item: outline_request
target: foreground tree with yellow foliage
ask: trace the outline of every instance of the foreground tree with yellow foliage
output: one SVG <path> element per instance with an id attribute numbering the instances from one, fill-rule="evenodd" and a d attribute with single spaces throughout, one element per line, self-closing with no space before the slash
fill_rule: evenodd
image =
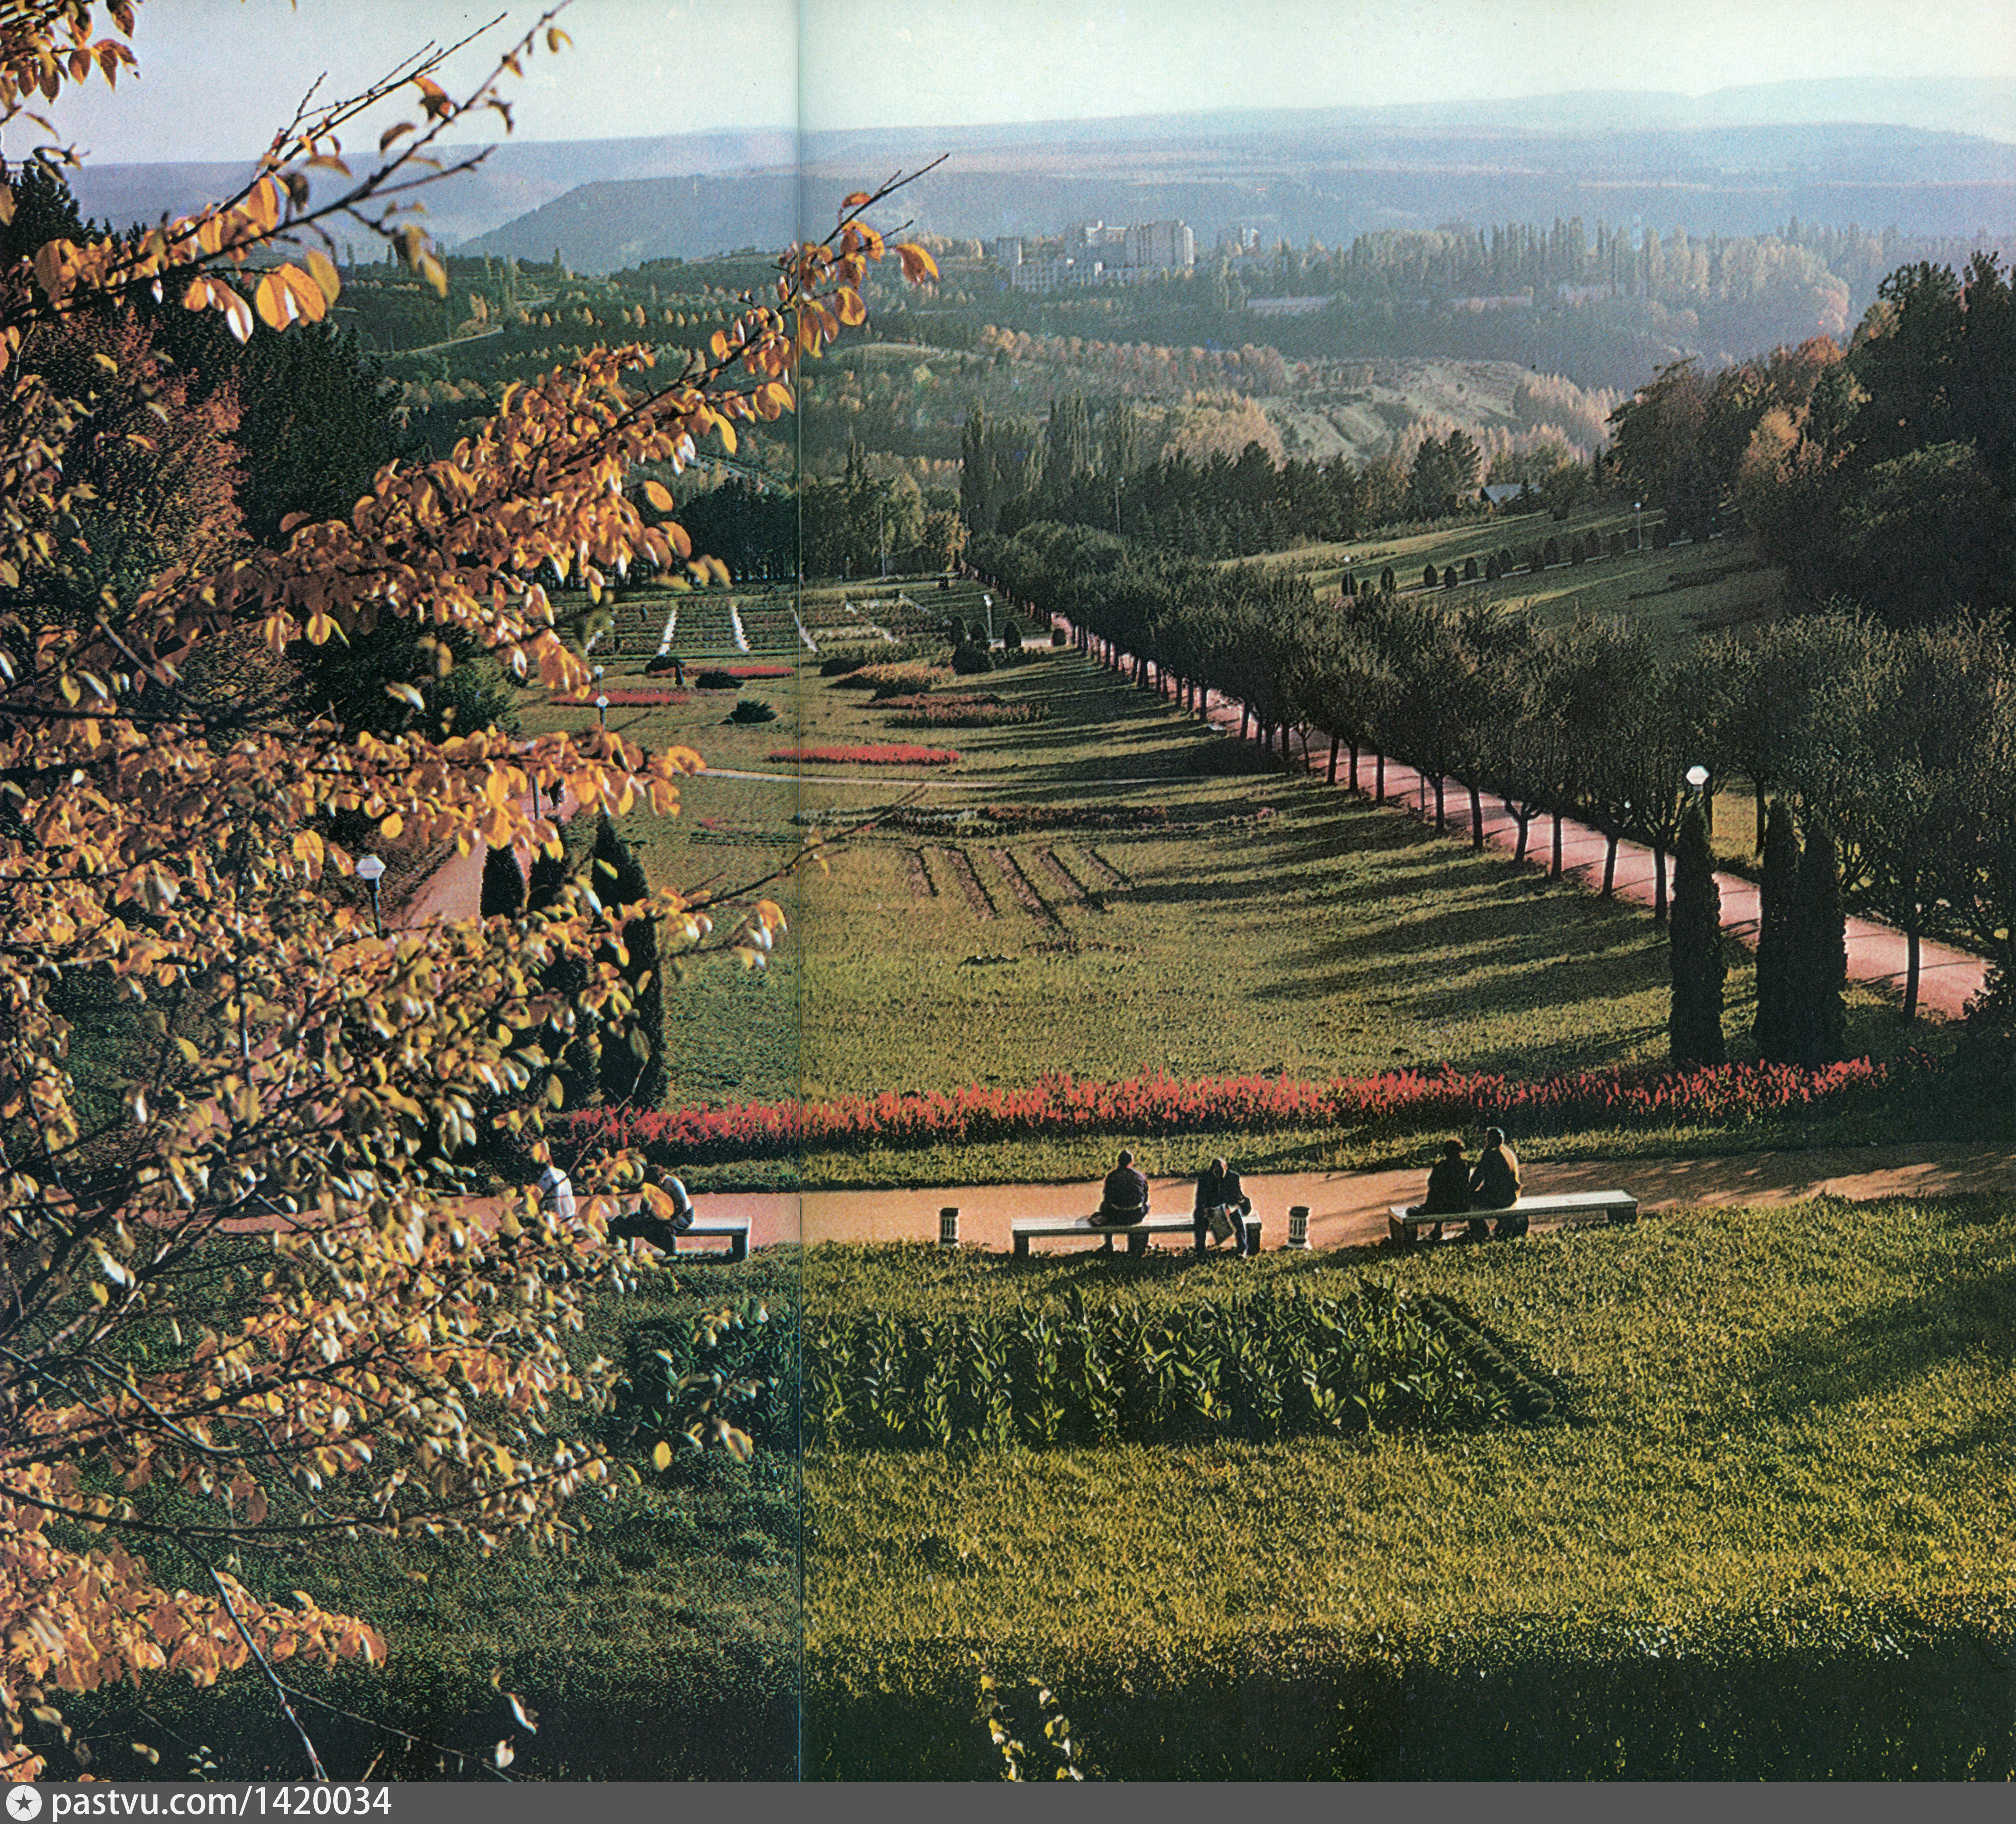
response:
<path id="1" fill-rule="evenodd" d="M 0 277 L 0 1768 L 31 1779 L 65 1732 L 58 1696 L 166 1667 L 204 1682 L 254 1658 L 377 1657 L 373 1630 L 305 1596 L 261 1600 L 223 1567 L 229 1553 L 356 1531 L 564 1534 L 567 1500 L 612 1473 L 598 1446 L 568 1437 L 565 1407 L 608 1394 L 608 1364 L 571 1365 L 563 1347 L 583 1289 L 628 1270 L 605 1244 L 611 1194 L 639 1182 L 620 1154 L 584 1168 L 579 1216 L 563 1220 L 527 1193 L 494 1224 L 472 1223 L 461 1200 L 471 1150 L 493 1128 L 535 1144 L 554 1053 L 584 1017 L 620 1034 L 632 1009 L 620 931 L 653 918 L 664 955 L 731 949 L 759 962 L 783 926 L 773 904 L 655 896 L 605 907 L 583 880 L 542 913 L 380 937 L 355 872 L 365 844 L 560 851 L 554 807 L 673 813 L 691 751 L 650 754 L 606 731 L 522 742 L 481 729 L 355 736 L 285 713 L 290 656 L 402 615 L 427 629 L 445 666 L 453 634 L 491 651 L 513 675 L 585 697 L 588 667 L 558 636 L 540 577 L 549 563 L 595 591 L 629 563 L 718 576 L 669 520 L 646 523 L 625 484 L 668 510 L 662 475 L 790 407 L 794 368 L 866 315 L 861 288 L 884 249 L 852 197 L 833 235 L 785 253 L 774 290 L 683 372 L 666 376 L 646 346 L 606 349 L 507 394 L 494 421 L 441 461 L 387 468 L 345 520 L 289 524 L 277 549 L 218 549 L 214 519 L 164 545 L 158 571 L 131 581 L 95 561 L 89 529 L 118 509 L 70 453 L 114 423 L 131 462 L 153 455 L 147 308 L 219 311 L 240 340 L 323 318 L 340 283 L 318 232 L 337 216 L 382 236 L 439 289 L 446 274 L 399 207 L 451 121 L 508 106 L 496 85 L 562 41 L 549 16 L 472 95 L 451 99 L 432 55 L 279 135 L 244 192 L 200 215 L 125 239 L 49 241 Z M 131 5 L 113 0 L 102 40 L 86 0 L 31 0 L 0 16 L 0 126 L 20 126 L 38 98 L 131 65 Z M 419 110 L 354 177 L 340 135 L 364 106 L 405 89 Z M 213 1567 L 203 1589 L 165 1588 L 143 1554 L 167 1538 Z M 568 998 L 541 987 L 563 955 L 587 986 Z M 697 1406 L 688 1435 L 747 1447 Z M 899 247 L 909 278 L 934 277 L 927 255 Z M 93 1071 L 70 1067 L 87 1021 Z"/>

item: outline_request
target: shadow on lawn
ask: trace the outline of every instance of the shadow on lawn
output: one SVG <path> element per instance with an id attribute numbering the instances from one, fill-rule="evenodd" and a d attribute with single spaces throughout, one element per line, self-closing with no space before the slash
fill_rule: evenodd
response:
<path id="1" fill-rule="evenodd" d="M 1870 1220 L 1903 1220 L 1907 1211 L 1923 1223 L 1928 1251 L 1941 1249 L 1952 1270 L 1938 1281 L 1846 1315 L 1831 1315 L 1795 1326 L 1777 1339 L 1752 1384 L 1761 1407 L 1784 1419 L 1804 1417 L 1813 1406 L 1836 1407 L 1905 1390 L 1936 1371 L 1969 1359 L 2006 1361 L 2016 1342 L 2016 1256 L 2005 1240 L 1978 1232 L 1984 1221 L 2006 1221 L 2006 1202 L 1982 1196 L 1935 1206 L 1894 1206 Z M 1971 1448 L 1966 1440 L 1947 1438 L 1921 1448 L 1942 1455 Z M 2007 1441 L 2007 1423 L 1993 1428 L 1993 1441 Z"/>

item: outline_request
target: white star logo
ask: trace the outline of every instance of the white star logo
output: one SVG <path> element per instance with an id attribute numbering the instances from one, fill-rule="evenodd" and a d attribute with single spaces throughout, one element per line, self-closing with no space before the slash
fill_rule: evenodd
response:
<path id="1" fill-rule="evenodd" d="M 21 1785 L 14 1786 L 9 1790 L 6 1801 L 6 1808 L 10 1818 L 25 1824 L 38 1817 L 42 1808 L 41 1795 L 34 1786 Z"/>

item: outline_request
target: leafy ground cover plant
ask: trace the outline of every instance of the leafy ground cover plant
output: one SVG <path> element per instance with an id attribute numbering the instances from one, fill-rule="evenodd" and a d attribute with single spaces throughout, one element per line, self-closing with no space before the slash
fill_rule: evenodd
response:
<path id="1" fill-rule="evenodd" d="M 1368 1279 L 1331 1297 L 1281 1293 L 1150 1313 L 1125 1296 L 1030 1302 L 1010 1316 L 952 1315 L 936 1319 L 812 1318 L 805 1331 L 807 1442 L 815 1446 L 949 1450 L 960 1447 L 1225 1437 L 1266 1440 L 1300 1430 L 1343 1434 L 1378 1429 L 1472 1429 L 1510 1418 L 1511 1399 L 1485 1371 L 1481 1339 L 1460 1333 L 1443 1314 Z"/>

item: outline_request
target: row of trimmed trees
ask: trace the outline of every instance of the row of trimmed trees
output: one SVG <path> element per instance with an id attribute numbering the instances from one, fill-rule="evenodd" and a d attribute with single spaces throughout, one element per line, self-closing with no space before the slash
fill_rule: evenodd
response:
<path id="1" fill-rule="evenodd" d="M 1528 617 L 1417 593 L 1317 604 L 1300 582 L 1263 568 L 1161 563 L 1084 528 L 1048 525 L 976 549 L 980 567 L 1000 587 L 1042 614 L 1067 614 L 1094 649 L 1126 658 L 1136 678 L 1197 707 L 1207 689 L 1237 702 L 1268 747 L 1328 737 L 1330 775 L 1361 786 L 1361 756 L 1370 754 L 1372 794 L 1384 797 L 1384 759 L 1402 760 L 1431 781 L 1436 830 L 1447 829 L 1452 782 L 1467 793 L 1472 840 L 1481 846 L 1481 799 L 1500 799 L 1518 823 L 1521 858 L 1537 822 L 1552 824 L 1550 871 L 1561 872 L 1563 820 L 1589 825 L 1608 841 L 1603 890 L 1610 891 L 1620 841 L 1641 843 L 1655 854 L 1655 917 L 1666 917 L 1668 871 L 1690 801 L 1689 768 L 1751 783 L 1762 829 L 1770 796 L 1795 807 L 1809 838 L 1836 851 L 1845 903 L 1898 929 L 1908 941 L 1906 1016 L 1916 1014 L 1922 940 L 1950 935 L 1983 948 L 2007 976 L 2016 916 L 2016 664 L 2000 625 L 1971 618 L 1901 629 L 1845 613 L 1787 620 L 1748 637 L 1726 635 L 1669 652 L 1640 623 L 1613 620 L 1544 628 Z"/>

